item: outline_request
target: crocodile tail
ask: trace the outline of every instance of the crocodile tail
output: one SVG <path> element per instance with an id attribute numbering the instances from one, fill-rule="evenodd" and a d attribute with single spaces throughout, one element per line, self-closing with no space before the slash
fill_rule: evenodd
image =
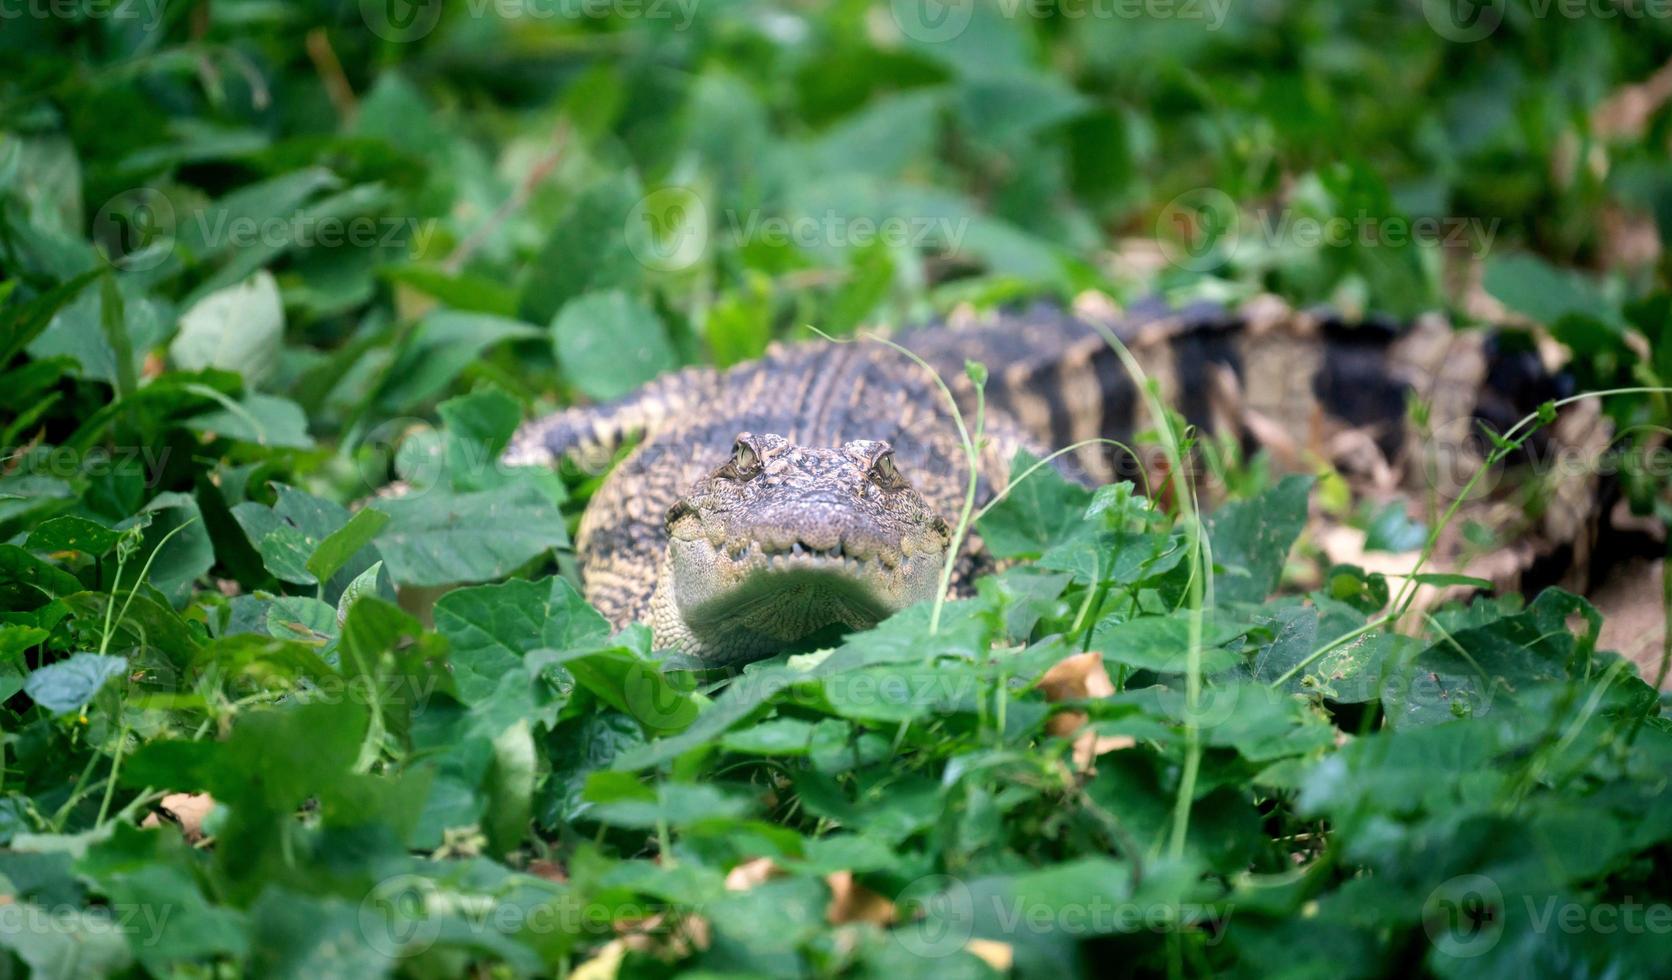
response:
<path id="1" fill-rule="evenodd" d="M 981 317 L 955 317 L 950 325 L 908 333 L 904 342 L 949 379 L 966 403 L 973 393 L 961 370 L 966 360 L 988 365 L 987 403 L 1017 420 L 1037 444 L 1052 449 L 1089 442 L 1074 454 L 1078 469 L 1102 483 L 1158 471 L 1162 451 L 1141 437 L 1157 424 L 1147 389 L 1200 434 L 1247 454 L 1264 449 L 1280 470 L 1315 471 L 1327 465 L 1386 489 L 1419 489 L 1426 482 L 1464 480 L 1492 447 L 1481 426 L 1504 433 L 1544 402 L 1568 394 L 1572 383 L 1544 363 L 1527 333 L 1505 330 L 1455 330 L 1441 319 L 1427 316 L 1407 325 L 1381 316 L 1353 322 L 1328 312 L 1296 310 L 1270 296 L 1233 308 L 1205 302 L 1176 309 L 1156 300 L 1119 310 L 1100 295 L 1086 295 L 1071 309 L 1043 305 Z M 1541 431 L 1528 441 L 1524 455 L 1548 459 L 1555 436 Z M 1435 473 L 1434 449 L 1447 446 L 1446 472 Z M 1138 372 L 1137 377 L 1109 339 L 1120 341 Z"/>

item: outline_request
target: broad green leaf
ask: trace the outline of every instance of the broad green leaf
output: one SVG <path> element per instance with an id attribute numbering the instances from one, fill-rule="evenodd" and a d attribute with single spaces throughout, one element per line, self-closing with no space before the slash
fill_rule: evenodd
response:
<path id="1" fill-rule="evenodd" d="M 306 570 L 318 581 L 328 581 L 358 552 L 378 534 L 388 522 L 388 514 L 366 507 L 357 512 L 341 527 L 332 532 L 316 546 L 306 563 Z"/>
<path id="2" fill-rule="evenodd" d="M 186 371 L 212 367 L 237 372 L 252 386 L 259 386 L 276 366 L 285 326 L 283 306 L 276 280 L 264 270 L 246 281 L 205 296 L 181 315 L 179 332 L 169 346 L 170 357 Z"/>
<path id="3" fill-rule="evenodd" d="M 976 526 L 984 542 L 997 558 L 1038 557 L 1048 549 L 1065 541 L 1079 530 L 1081 515 L 1092 498 L 1091 491 L 1070 482 L 1050 466 L 1040 466 L 1024 480 L 1019 477 L 1038 461 L 1024 451 L 1018 453 L 1011 465 L 1009 492 L 1002 501 L 992 507 Z"/>
<path id="4" fill-rule="evenodd" d="M 1093 646 L 1102 652 L 1107 663 L 1166 673 L 1185 673 L 1192 629 L 1192 618 L 1189 610 L 1182 610 L 1167 616 L 1147 616 L 1117 624 L 1104 622 L 1094 631 Z M 1201 671 L 1205 674 L 1219 673 L 1242 662 L 1242 657 L 1224 648 L 1223 644 L 1238 635 L 1239 630 L 1208 611 L 1204 611 L 1199 638 Z"/>
<path id="5" fill-rule="evenodd" d="M 451 661 L 461 695 L 467 703 L 475 703 L 491 693 L 503 672 L 522 666 L 528 653 L 540 649 L 561 651 L 594 646 L 609 635 L 609 624 L 560 576 L 534 582 L 514 579 L 504 583 L 451 590 L 436 603 L 434 617 L 437 630 L 448 639 L 452 650 Z"/>
<path id="6" fill-rule="evenodd" d="M 67 659 L 37 669 L 30 673 L 24 685 L 24 691 L 45 710 L 58 715 L 76 711 L 89 702 L 108 681 L 123 674 L 128 666 L 126 658 L 92 653 L 77 653 Z"/>
<path id="7" fill-rule="evenodd" d="M 567 209 L 551 226 L 550 237 L 528 268 L 522 284 L 521 317 L 532 323 L 549 323 L 568 303 L 590 292 L 632 289 L 644 278 L 645 269 L 628 244 L 627 226 L 644 194 L 637 180 L 627 174 L 605 178 L 581 191 Z"/>
<path id="8" fill-rule="evenodd" d="M 278 448 L 309 449 L 315 445 L 308 431 L 307 419 L 301 407 L 287 398 L 259 393 L 250 393 L 240 400 L 220 402 L 221 408 L 195 415 L 183 422 L 185 428 L 205 435 Z"/>
<path id="9" fill-rule="evenodd" d="M 30 532 L 27 544 L 31 550 L 49 552 L 77 551 L 92 557 L 100 557 L 108 553 L 122 537 L 123 532 L 109 528 L 82 517 L 61 516 L 47 520 Z"/>
<path id="10" fill-rule="evenodd" d="M 626 394 L 637 386 L 678 365 L 664 327 L 654 309 L 635 296 L 617 291 L 590 293 L 567 302 L 551 325 L 554 347 L 567 379 L 593 400 L 604 401 Z"/>
<path id="11" fill-rule="evenodd" d="M 1261 602 L 1276 589 L 1287 556 L 1306 519 L 1308 493 L 1313 480 L 1300 476 L 1286 476 L 1274 487 L 1249 500 L 1228 503 L 1215 512 L 1208 522 L 1214 564 L 1224 567 L 1225 573 L 1216 575 L 1213 585 L 1215 598 L 1220 602 L 1231 601 Z"/>
<path id="12" fill-rule="evenodd" d="M 395 582 L 411 586 L 432 586 L 486 581 L 505 575 L 552 548 L 568 544 L 565 521 L 544 493 L 529 483 L 516 483 L 487 491 L 453 494 L 436 490 L 409 497 L 377 500 L 372 506 L 390 515 L 390 523 L 375 541 Z"/>

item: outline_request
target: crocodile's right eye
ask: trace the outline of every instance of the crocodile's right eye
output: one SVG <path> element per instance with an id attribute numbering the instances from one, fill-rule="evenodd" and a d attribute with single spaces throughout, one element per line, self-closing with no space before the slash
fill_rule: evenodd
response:
<path id="1" fill-rule="evenodd" d="M 726 466 L 732 474 L 741 479 L 749 479 L 759 472 L 761 463 L 759 453 L 747 440 L 739 439 L 733 446 L 731 458 Z"/>
<path id="2" fill-rule="evenodd" d="M 674 502 L 665 514 L 664 527 L 670 529 L 679 520 L 689 514 L 694 513 L 695 509 L 687 498 L 682 497 Z"/>

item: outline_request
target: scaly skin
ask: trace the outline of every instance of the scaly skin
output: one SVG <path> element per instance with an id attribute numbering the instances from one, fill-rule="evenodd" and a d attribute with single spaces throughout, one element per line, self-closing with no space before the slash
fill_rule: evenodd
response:
<path id="1" fill-rule="evenodd" d="M 718 661 L 754 659 L 832 626 L 862 629 L 901 609 L 935 595 L 952 536 L 946 521 L 911 487 L 888 443 L 858 439 L 833 450 L 799 446 L 776 434 L 739 433 L 730 459 L 674 503 L 666 519 L 668 542 L 649 612 L 657 644 Z"/>
<path id="2" fill-rule="evenodd" d="M 596 464 L 637 434 L 644 439 L 601 485 L 583 518 L 577 540 L 588 599 L 616 625 L 649 621 L 657 643 L 718 663 L 761 657 L 831 625 L 858 627 L 933 593 L 937 530 L 959 513 L 968 480 L 967 458 L 937 372 L 969 416 L 975 393 L 963 370 L 967 359 L 988 365 L 985 436 L 977 464 L 978 503 L 1004 488 L 1017 450 L 1035 453 L 1096 437 L 1124 439 L 1154 425 L 1139 389 L 1105 340 L 1105 330 L 1127 345 L 1166 402 L 1205 432 L 1269 449 L 1280 468 L 1313 469 L 1325 463 L 1392 488 L 1420 473 L 1432 441 L 1412 426 L 1406 403 L 1413 394 L 1430 406 L 1430 420 L 1469 431 L 1478 416 L 1503 426 L 1547 397 L 1549 377 L 1530 354 L 1503 353 L 1483 332 L 1457 332 L 1433 319 L 1400 329 L 1383 324 L 1349 327 L 1263 299 L 1234 312 L 1212 306 L 1119 313 L 1096 296 L 1073 313 L 1046 307 L 909 332 L 900 337 L 932 370 L 885 344 L 815 342 L 773 347 L 764 358 L 725 370 L 692 368 L 661 378 L 615 403 L 567 410 L 526 425 L 506 454 L 513 464 L 552 463 L 562 457 Z M 1098 444 L 1063 459 L 1064 471 L 1104 481 L 1137 476 L 1136 460 Z M 1574 516 L 1590 499 L 1587 488 L 1566 487 L 1541 517 L 1549 540 L 1575 543 Z M 885 443 L 907 488 L 884 494 L 872 475 Z M 863 541 L 868 561 L 836 565 L 831 554 L 795 556 L 796 542 L 809 552 Z M 955 591 L 985 566 L 978 539 L 970 539 L 956 567 Z M 743 482 L 728 474 L 741 435 L 763 474 Z"/>

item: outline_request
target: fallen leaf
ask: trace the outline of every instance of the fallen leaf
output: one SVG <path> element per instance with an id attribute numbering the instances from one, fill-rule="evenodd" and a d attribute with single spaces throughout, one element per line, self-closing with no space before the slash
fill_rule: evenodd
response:
<path id="1" fill-rule="evenodd" d="M 783 873 L 770 858 L 763 857 L 741 863 L 733 867 L 728 873 L 724 883 L 727 890 L 736 891 L 747 891 L 771 878 Z"/>
<path id="2" fill-rule="evenodd" d="M 896 921 L 895 905 L 886 898 L 855 882 L 851 871 L 841 871 L 825 876 L 825 880 L 833 895 L 826 911 L 827 921 L 833 925 L 860 922 L 881 926 L 889 925 Z"/>
<path id="3" fill-rule="evenodd" d="M 1003 973 L 1009 972 L 1014 962 L 1014 950 L 1010 944 L 998 941 L 978 938 L 972 938 L 965 943 L 965 950 L 983 961 L 996 971 Z"/>
<path id="4" fill-rule="evenodd" d="M 1038 685 L 1049 701 L 1092 699 L 1107 697 L 1116 692 L 1098 651 L 1089 651 L 1064 658 L 1043 675 Z M 1136 742 L 1129 736 L 1098 736 L 1093 732 L 1086 732 L 1073 740 L 1072 755 L 1076 771 L 1089 771 L 1097 757 L 1108 752 L 1131 747 Z M 1047 722 L 1047 730 L 1053 735 L 1068 737 L 1083 727 L 1088 719 L 1083 711 L 1065 711 L 1054 714 Z"/>
<path id="5" fill-rule="evenodd" d="M 574 969 L 570 974 L 571 980 L 614 980 L 628 951 L 628 946 L 622 939 L 616 939 L 600 948 L 595 956 Z"/>
<path id="6" fill-rule="evenodd" d="M 176 793 L 164 796 L 155 810 L 141 821 L 141 826 L 147 828 L 161 826 L 165 819 L 178 825 L 187 840 L 194 843 L 204 838 L 202 827 L 203 822 L 216 803 L 208 794 L 194 794 Z"/>

